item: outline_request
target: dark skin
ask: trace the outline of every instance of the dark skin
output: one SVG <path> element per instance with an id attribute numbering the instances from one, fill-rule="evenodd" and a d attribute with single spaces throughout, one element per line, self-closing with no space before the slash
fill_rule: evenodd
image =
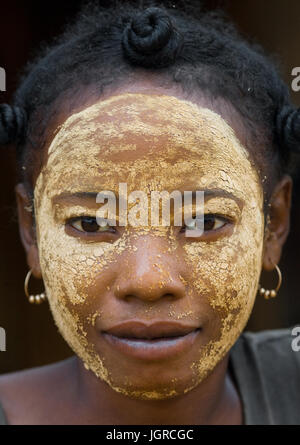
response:
<path id="1" fill-rule="evenodd" d="M 76 356 L 72 358 L 56 364 L 4 376 L 0 377 L 0 399 L 10 424 L 172 424 L 243 424 L 242 405 L 238 392 L 228 371 L 228 353 L 217 365 L 207 378 L 191 391 L 174 398 L 162 400 L 139 400 L 127 397 L 114 391 L 104 382 L 95 376 L 91 371 L 87 372 L 82 363 Z M 269 203 L 270 220 L 264 241 L 263 258 L 263 268 L 267 271 L 272 271 L 279 262 L 283 245 L 288 235 L 292 185 L 292 179 L 286 175 L 274 187 Z M 28 265 L 36 278 L 41 278 L 41 272 L 38 249 L 33 224 L 32 214 L 24 209 L 31 204 L 23 184 L 17 184 L 16 191 L 21 238 L 26 251 Z M 194 99 L 197 104 L 208 107 L 217 112 L 232 126 L 242 143 L 246 140 L 246 131 L 236 117 L 230 108 L 220 102 L 213 104 L 203 97 Z M 114 94 L 121 92 L 142 92 L 148 94 L 162 93 L 184 97 L 183 93 L 172 87 L 167 89 L 156 85 L 147 78 L 141 78 L 132 86 L 120 87 Z M 88 101 L 92 103 L 90 98 L 78 107 L 85 108 Z M 60 115 L 60 124 L 65 120 L 65 116 Z M 147 295 L 147 280 L 144 291 Z M 36 171 L 34 181 L 40 172 Z M 43 162 L 47 162 L 45 152 Z M 155 275 L 150 280 L 155 281 Z"/>

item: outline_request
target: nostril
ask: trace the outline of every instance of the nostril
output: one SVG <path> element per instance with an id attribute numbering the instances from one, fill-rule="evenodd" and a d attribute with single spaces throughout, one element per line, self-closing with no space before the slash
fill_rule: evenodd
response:
<path id="1" fill-rule="evenodd" d="M 150 302 L 154 302 L 158 300 L 162 300 L 163 299 L 170 302 L 182 297 L 185 293 L 180 290 L 175 290 L 174 292 L 166 291 L 159 286 L 151 287 L 144 286 L 140 286 L 130 290 L 121 287 L 115 290 L 115 295 L 118 299 L 122 299 L 128 302 L 134 300 L 142 300 Z"/>
<path id="2" fill-rule="evenodd" d="M 118 277 L 112 290 L 117 298 L 129 301 L 134 299 L 138 299 L 151 302 L 161 299 L 172 301 L 185 296 L 186 292 L 186 287 L 180 278 L 182 277 L 177 270 L 171 270 L 164 268 L 164 272 L 162 277 L 162 266 L 159 273 L 154 272 L 145 266 L 137 265 L 133 268 L 132 266 L 130 273 L 126 270 Z"/>
<path id="3" fill-rule="evenodd" d="M 179 294 L 171 293 L 167 293 L 165 294 L 161 297 L 167 300 L 171 300 L 173 301 L 175 299 L 180 298 L 180 295 Z"/>

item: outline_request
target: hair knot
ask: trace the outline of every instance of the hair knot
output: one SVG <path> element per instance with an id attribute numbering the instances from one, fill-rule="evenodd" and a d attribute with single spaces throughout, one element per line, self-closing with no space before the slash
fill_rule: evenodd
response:
<path id="1" fill-rule="evenodd" d="M 297 152 L 300 152 L 300 108 L 295 108 L 289 105 L 285 105 L 280 112 L 277 117 L 276 122 L 276 132 L 279 142 L 283 149 L 287 150 L 286 149 Z"/>
<path id="2" fill-rule="evenodd" d="M 138 13 L 126 26 L 124 30 L 122 42 L 125 57 L 133 64 L 148 67 L 158 68 L 165 67 L 173 63 L 182 47 L 183 41 L 182 36 L 173 25 L 169 16 L 164 10 L 156 7 L 151 7 L 142 12 Z"/>
<path id="3" fill-rule="evenodd" d="M 17 142 L 17 143 L 24 137 L 27 120 L 25 110 L 18 107 L 13 107 L 7 104 L 0 104 L 0 145 L 4 145 Z"/>

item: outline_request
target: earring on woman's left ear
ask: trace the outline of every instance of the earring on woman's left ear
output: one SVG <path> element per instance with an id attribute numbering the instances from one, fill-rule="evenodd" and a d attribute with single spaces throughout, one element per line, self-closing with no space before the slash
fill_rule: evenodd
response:
<path id="1" fill-rule="evenodd" d="M 29 294 L 28 287 L 29 281 L 32 274 L 32 269 L 31 271 L 30 269 L 25 278 L 24 284 L 24 288 L 25 294 L 28 299 L 29 302 L 33 304 L 39 304 L 45 301 L 47 297 L 46 298 L 46 293 L 45 291 L 40 294 L 32 295 Z"/>
<path id="2" fill-rule="evenodd" d="M 280 270 L 278 266 L 276 264 L 275 266 L 278 276 L 278 283 L 275 289 L 268 290 L 263 288 L 260 284 L 258 288 L 260 295 L 264 296 L 265 299 L 274 298 L 278 295 L 277 294 L 282 282 L 282 275 Z"/>

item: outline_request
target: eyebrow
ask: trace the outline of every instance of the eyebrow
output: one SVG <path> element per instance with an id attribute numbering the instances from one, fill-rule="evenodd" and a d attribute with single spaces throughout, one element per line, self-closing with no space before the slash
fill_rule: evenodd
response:
<path id="1" fill-rule="evenodd" d="M 92 201 L 97 205 L 96 201 L 97 195 L 101 192 L 76 192 L 72 193 L 68 192 L 64 192 L 60 194 L 53 197 L 52 200 L 53 204 L 58 204 L 61 202 L 67 204 L 73 205 L 77 203 L 82 204 L 82 201 Z M 196 191 L 204 191 L 204 199 L 208 200 L 215 197 L 222 197 L 234 200 L 241 209 L 244 205 L 244 200 L 230 192 L 223 189 L 216 188 L 212 189 L 192 190 L 185 190 L 192 192 L 192 199 L 196 199 Z M 116 199 L 118 202 L 118 193 L 116 193 Z M 181 191 L 181 192 L 183 196 L 183 192 Z"/>
<path id="2" fill-rule="evenodd" d="M 55 204 L 59 204 L 60 202 L 69 203 L 72 205 L 77 203 L 81 203 L 83 201 L 87 201 L 87 200 L 91 201 L 93 200 L 96 204 L 96 198 L 98 194 L 98 192 L 76 192 L 72 193 L 68 192 L 63 192 L 62 194 L 56 195 L 52 198 L 52 203 Z"/>
<path id="3" fill-rule="evenodd" d="M 241 198 L 230 192 L 223 189 L 216 188 L 214 189 L 203 189 L 204 193 L 204 197 L 208 200 L 215 197 L 222 197 L 230 199 L 235 201 L 240 208 L 241 210 L 246 202 Z M 195 191 L 192 191 L 193 197 L 193 198 L 197 196 L 196 195 Z"/>

